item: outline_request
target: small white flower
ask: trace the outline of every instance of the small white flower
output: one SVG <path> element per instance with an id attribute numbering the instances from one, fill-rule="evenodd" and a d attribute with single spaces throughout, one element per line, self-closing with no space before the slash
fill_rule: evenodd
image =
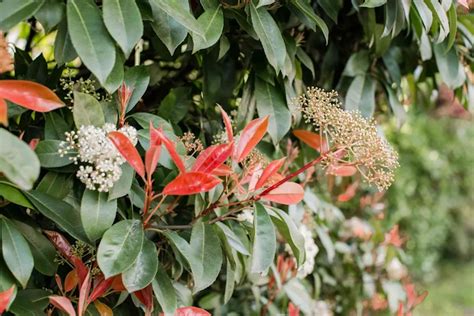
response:
<path id="1" fill-rule="evenodd" d="M 250 222 L 248 223 L 253 223 L 254 219 L 254 215 L 252 210 L 248 209 L 246 209 L 237 215 L 237 220 L 242 222 L 245 221 Z"/>
<path id="2" fill-rule="evenodd" d="M 333 316 L 333 312 L 331 310 L 330 306 L 326 301 L 320 300 L 318 301 L 316 301 L 314 305 L 314 310 L 312 315 L 325 316 Z"/>
<path id="3" fill-rule="evenodd" d="M 305 262 L 298 268 L 298 272 L 297 276 L 300 278 L 304 278 L 313 272 L 315 263 L 315 257 L 319 251 L 318 247 L 314 241 L 311 230 L 305 225 L 303 223 L 299 228 L 300 233 L 304 236 L 304 244 L 305 248 L 306 258 Z"/>
<path id="4" fill-rule="evenodd" d="M 90 125 L 86 126 L 81 126 L 77 132 L 73 131 L 65 133 L 66 141 L 62 142 L 58 152 L 62 156 L 71 151 L 76 151 L 77 155 L 70 158 L 77 164 L 78 161 L 82 162 L 76 174 L 77 178 L 86 185 L 86 188 L 90 190 L 97 190 L 100 192 L 108 192 L 109 190 L 120 177 L 122 173 L 120 166 L 126 161 L 121 155 L 107 136 L 109 132 L 117 130 L 114 124 L 107 123 L 101 128 Z M 130 126 L 124 126 L 118 130 L 127 136 L 134 145 L 137 143 L 137 133 L 136 129 Z"/>
<path id="5" fill-rule="evenodd" d="M 389 279 L 394 280 L 399 280 L 406 276 L 407 274 L 407 268 L 401 263 L 399 259 L 395 257 L 391 260 L 386 268 L 388 275 Z"/>

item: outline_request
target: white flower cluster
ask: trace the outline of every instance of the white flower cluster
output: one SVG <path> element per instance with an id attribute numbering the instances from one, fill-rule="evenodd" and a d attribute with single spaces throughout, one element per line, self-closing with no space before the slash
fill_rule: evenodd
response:
<path id="1" fill-rule="evenodd" d="M 108 192 L 109 190 L 120 177 L 122 173 L 121 167 L 125 160 L 115 147 L 113 143 L 107 138 L 108 133 L 117 130 L 114 124 L 107 123 L 101 128 L 90 125 L 86 126 L 81 126 L 77 132 L 73 131 L 65 133 L 66 137 L 66 141 L 62 142 L 58 153 L 62 156 L 72 151 L 77 151 L 77 156 L 71 157 L 75 164 L 82 163 L 79 167 L 76 176 L 85 184 L 87 189 L 92 190 L 97 190 L 100 192 Z M 130 126 L 123 126 L 118 130 L 128 137 L 134 145 L 137 143 L 137 133 L 136 129 Z"/>
<path id="2" fill-rule="evenodd" d="M 322 300 L 319 300 L 315 302 L 314 306 L 314 310 L 312 315 L 325 316 L 333 316 L 333 313 L 330 306 L 327 302 Z"/>
<path id="3" fill-rule="evenodd" d="M 299 267 L 297 276 L 300 278 L 304 278 L 313 272 L 315 263 L 315 257 L 319 251 L 318 247 L 314 241 L 311 230 L 305 225 L 301 224 L 299 228 L 300 233 L 304 236 L 304 242 L 306 257 L 304 264 Z"/>
<path id="4" fill-rule="evenodd" d="M 237 220 L 241 222 L 248 221 L 246 222 L 253 223 L 254 219 L 254 217 L 253 210 L 249 209 L 245 209 L 237 215 Z"/>

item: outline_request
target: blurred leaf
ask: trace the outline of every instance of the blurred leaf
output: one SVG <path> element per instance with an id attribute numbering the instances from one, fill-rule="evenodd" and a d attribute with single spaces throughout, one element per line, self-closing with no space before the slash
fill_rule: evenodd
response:
<path id="1" fill-rule="evenodd" d="M 4 129 L 0 129 L 0 170 L 6 177 L 20 188 L 26 190 L 32 189 L 34 183 L 38 177 L 40 172 L 40 163 L 36 155 L 28 145 Z"/>
<path id="2" fill-rule="evenodd" d="M 261 273 L 267 271 L 267 270 L 273 262 L 276 250 L 276 236 L 274 227 L 270 217 L 262 204 L 258 203 L 255 203 L 254 220 L 253 230 L 252 234 L 253 238 L 253 246 L 251 260 L 251 266 L 250 271 L 253 273 Z"/>
<path id="3" fill-rule="evenodd" d="M 229 260 L 227 260 L 226 271 L 226 282 L 224 296 L 224 304 L 227 304 L 232 297 L 233 293 L 234 293 L 235 281 L 235 272 L 232 268 Z"/>
<path id="4" fill-rule="evenodd" d="M 447 46 L 446 41 L 442 43 L 433 45 L 433 49 L 437 64 L 439 73 L 442 79 L 449 87 L 453 89 L 458 87 L 462 85 L 466 78 L 466 76 L 462 65 L 459 60 L 458 56 L 454 48 L 447 50 Z"/>
<path id="5" fill-rule="evenodd" d="M 136 1 L 120 0 L 103 0 L 103 17 L 105 25 L 110 34 L 116 41 L 124 53 L 126 58 L 130 55 L 135 45 L 139 40 L 143 33 L 143 27 L 142 18 L 139 10 L 135 2 Z"/>
<path id="6" fill-rule="evenodd" d="M 375 83 L 373 79 L 368 75 L 357 75 L 353 80 L 347 92 L 345 100 L 345 109 L 349 111 L 359 111 L 364 117 L 369 118 L 373 115 L 375 108 Z"/>
<path id="7" fill-rule="evenodd" d="M 155 245 L 152 241 L 145 239 L 141 250 L 132 266 L 122 273 L 122 280 L 125 287 L 130 293 L 140 290 L 144 288 L 150 284 L 155 278 L 158 268 L 158 254 Z"/>
<path id="8" fill-rule="evenodd" d="M 97 261 L 100 268 L 106 278 L 122 273 L 131 267 L 137 258 L 143 246 L 144 240 L 144 233 L 142 223 L 137 220 L 124 220 L 117 223 L 105 232 L 97 250 Z"/>
<path id="9" fill-rule="evenodd" d="M 369 67 L 370 62 L 369 57 L 369 52 L 366 50 L 361 50 L 357 52 L 352 54 L 347 62 L 343 72 L 343 75 L 347 76 L 354 77 L 358 75 L 365 75 Z"/>
<path id="10" fill-rule="evenodd" d="M 318 3 L 330 18 L 336 23 L 338 22 L 338 14 L 343 4 L 342 0 L 319 0 Z"/>
<path id="11" fill-rule="evenodd" d="M 264 200 L 271 201 L 277 203 L 287 205 L 295 204 L 299 202 L 303 199 L 304 195 L 304 191 L 303 187 L 299 184 L 294 182 L 286 182 L 272 190 L 266 194 L 261 196 Z"/>
<path id="12" fill-rule="evenodd" d="M 20 6 L 17 0 L 4 0 L 0 2 L 0 29 L 4 30 L 8 30 L 20 22 L 27 20 L 30 16 L 34 15 L 37 11 L 43 4 L 45 0 L 23 0 Z"/>
<path id="13" fill-rule="evenodd" d="M 152 281 L 153 290 L 158 302 L 162 309 L 165 314 L 171 313 L 171 315 L 175 311 L 177 307 L 177 303 L 176 292 L 174 288 L 171 280 L 164 269 L 163 266 L 159 265 L 156 275 L 156 279 Z"/>
<path id="14" fill-rule="evenodd" d="M 98 127 L 102 127 L 105 123 L 104 113 L 100 104 L 98 100 L 91 95 L 82 92 L 74 91 L 74 108 L 73 115 L 75 124 L 78 129 L 82 126 L 86 126 L 91 125 Z"/>
<path id="15" fill-rule="evenodd" d="M 49 304 L 49 298 L 50 292 L 40 289 L 27 289 L 18 291 L 17 295 L 9 310 L 12 313 L 16 315 L 39 315 L 44 313 L 44 311 Z"/>
<path id="16" fill-rule="evenodd" d="M 158 109 L 158 115 L 163 118 L 167 120 L 176 124 L 180 122 L 187 114 L 190 107 L 191 107 L 192 103 L 191 89 L 188 87 L 179 87 L 177 88 L 173 88 L 162 101 Z"/>
<path id="17" fill-rule="evenodd" d="M 116 216 L 117 204 L 116 200 L 107 200 L 107 193 L 95 191 L 93 191 L 86 189 L 83 194 L 81 202 L 81 206 L 80 210 L 81 220 L 85 232 L 89 239 L 89 240 L 94 241 L 102 237 L 103 233 L 112 226 Z"/>
<path id="18" fill-rule="evenodd" d="M 329 39 L 329 30 L 326 24 L 323 19 L 316 14 L 310 4 L 304 0 L 295 0 L 290 4 L 305 17 L 312 23 L 307 25 L 309 27 L 314 31 L 316 31 L 316 25 L 320 28 L 322 32 L 327 44 Z M 304 18 L 301 22 L 305 22 Z"/>
<path id="19" fill-rule="evenodd" d="M 414 6 L 422 21 L 425 27 L 425 30 L 429 31 L 433 22 L 433 18 L 432 13 L 429 8 L 426 4 L 424 0 L 413 0 Z"/>
<path id="20" fill-rule="evenodd" d="M 81 59 L 91 72 L 98 78 L 99 82 L 104 83 L 114 67 L 116 56 L 116 51 L 112 40 L 106 28 L 102 19 L 101 12 L 93 0 L 69 0 L 67 3 L 67 15 L 68 31 L 74 47 Z"/>
<path id="21" fill-rule="evenodd" d="M 359 5 L 362 7 L 372 8 L 377 7 L 384 5 L 387 1 L 388 0 L 365 0 L 363 4 Z"/>

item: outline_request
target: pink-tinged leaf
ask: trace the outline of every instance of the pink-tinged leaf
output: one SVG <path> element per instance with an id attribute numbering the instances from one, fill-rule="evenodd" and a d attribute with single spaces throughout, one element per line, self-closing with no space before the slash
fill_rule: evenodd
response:
<path id="1" fill-rule="evenodd" d="M 197 172 L 189 172 L 187 173 L 183 173 L 179 175 L 164 188 L 163 194 L 168 195 L 189 195 L 196 194 L 202 192 L 206 192 L 212 189 L 220 183 L 222 183 L 220 179 L 212 175 L 207 173 Z"/>
<path id="2" fill-rule="evenodd" d="M 122 83 L 117 92 L 118 92 L 119 101 L 120 105 L 120 117 L 123 118 L 125 117 L 126 111 L 130 98 L 132 95 L 133 90 L 124 83 Z"/>
<path id="3" fill-rule="evenodd" d="M 228 140 L 228 142 L 232 142 L 233 140 L 233 134 L 231 121 L 229 117 L 225 111 L 224 111 L 221 106 L 220 108 L 223 120 L 225 127 Z"/>
<path id="4" fill-rule="evenodd" d="M 212 171 L 212 174 L 216 176 L 223 176 L 223 177 L 231 175 L 233 173 L 232 168 L 227 165 L 223 164 L 222 165 L 216 168 Z"/>
<path id="5" fill-rule="evenodd" d="M 108 137 L 112 142 L 120 153 L 141 177 L 144 178 L 145 176 L 145 170 L 143 162 L 137 150 L 128 137 L 124 134 L 117 131 L 113 131 L 108 134 Z"/>
<path id="6" fill-rule="evenodd" d="M 327 173 L 333 175 L 337 176 L 346 177 L 352 176 L 357 172 L 357 168 L 353 166 L 345 165 L 330 165 L 327 170 Z"/>
<path id="7" fill-rule="evenodd" d="M 224 144 L 214 145 L 209 147 L 205 150 L 200 153 L 195 162 L 193 166 L 191 171 L 202 172 L 207 173 L 211 172 L 216 168 L 223 164 L 232 153 L 233 145 L 232 143 L 228 144 Z"/>
<path id="8" fill-rule="evenodd" d="M 359 184 L 357 181 L 348 186 L 344 192 L 338 195 L 338 198 L 337 198 L 339 202 L 346 202 L 350 200 L 355 196 L 357 188 L 358 188 Z"/>
<path id="9" fill-rule="evenodd" d="M 150 146 L 145 155 L 145 164 L 146 172 L 149 178 L 151 178 L 151 176 L 154 172 L 155 171 L 160 157 L 161 151 L 161 145 L 156 145 L 154 146 Z"/>
<path id="10" fill-rule="evenodd" d="M 104 294 L 112 285 L 115 279 L 118 279 L 121 281 L 121 275 L 118 275 L 118 278 L 116 277 L 112 277 L 107 279 L 103 279 L 97 283 L 89 297 L 88 302 L 93 302 Z M 121 285 L 124 291 L 125 289 L 122 282 Z"/>
<path id="11" fill-rule="evenodd" d="M 8 109 L 7 104 L 5 100 L 0 98 L 0 124 L 5 125 L 3 126 L 8 126 Z"/>
<path id="12" fill-rule="evenodd" d="M 88 298 L 90 293 L 91 287 L 91 281 L 90 272 L 88 272 L 81 287 L 79 292 L 78 309 L 78 313 L 79 315 L 83 315 L 87 308 L 88 304 Z"/>
<path id="13" fill-rule="evenodd" d="M 175 143 L 172 141 L 167 137 L 166 136 L 161 129 L 154 129 L 150 131 L 154 134 L 149 138 L 152 140 L 160 139 L 163 144 L 164 144 L 170 155 L 172 159 L 178 168 L 181 173 L 185 173 L 186 172 L 184 163 L 178 153 L 177 154 Z"/>
<path id="14" fill-rule="evenodd" d="M 40 140 L 39 138 L 34 138 L 30 140 L 29 144 L 28 144 L 31 149 L 34 150 L 35 150 L 35 149 L 38 144 Z"/>
<path id="15" fill-rule="evenodd" d="M 288 305 L 288 316 L 299 316 L 300 312 L 299 308 L 296 306 L 291 302 Z"/>
<path id="16" fill-rule="evenodd" d="M 150 284 L 145 288 L 141 290 L 134 292 L 133 293 L 140 302 L 145 306 L 148 311 L 152 311 L 153 309 L 153 294 L 152 285 Z"/>
<path id="17" fill-rule="evenodd" d="M 5 311 L 7 310 L 11 303 L 15 295 L 15 285 L 12 285 L 9 289 L 2 292 L 0 292 L 0 315 Z"/>
<path id="18" fill-rule="evenodd" d="M 49 299 L 51 304 L 53 305 L 60 310 L 66 313 L 70 316 L 76 316 L 76 313 L 72 304 L 69 298 L 62 296 L 50 296 Z"/>
<path id="19" fill-rule="evenodd" d="M 326 152 L 328 149 L 328 145 L 326 140 L 318 134 L 316 133 L 305 130 L 294 130 L 293 133 L 298 139 L 312 148 L 317 150 L 321 152 Z"/>
<path id="20" fill-rule="evenodd" d="M 245 127 L 241 134 L 237 145 L 235 146 L 233 156 L 233 160 L 240 162 L 249 154 L 254 147 L 258 144 L 265 134 L 267 130 L 269 122 L 269 118 L 267 115 L 266 117 L 253 120 Z"/>
<path id="21" fill-rule="evenodd" d="M 174 316 L 211 316 L 211 314 L 205 310 L 200 308 L 194 307 L 183 307 L 176 309 Z"/>
<path id="22" fill-rule="evenodd" d="M 469 10 L 469 5 L 468 0 L 458 0 L 458 5 L 462 6 L 466 9 Z"/>
<path id="23" fill-rule="evenodd" d="M 268 165 L 264 170 L 255 187 L 255 189 L 258 189 L 265 185 L 268 179 L 269 179 L 281 168 L 284 163 L 286 159 L 286 157 L 278 160 L 271 161 Z"/>
<path id="24" fill-rule="evenodd" d="M 73 269 L 67 274 L 64 283 L 64 288 L 65 292 L 67 292 L 71 291 L 76 288 L 77 284 L 78 286 L 78 281 L 79 281 L 77 273 L 75 269 Z"/>
<path id="25" fill-rule="evenodd" d="M 263 199 L 281 204 L 288 205 L 295 204 L 299 202 L 303 199 L 304 195 L 304 190 L 301 185 L 294 182 L 286 182 L 281 185 L 267 194 L 261 197 Z"/>
<path id="26" fill-rule="evenodd" d="M 0 98 L 2 98 L 17 104 L 28 109 L 40 112 L 47 112 L 66 106 L 52 90 L 42 85 L 31 81 L 21 80 L 0 80 Z"/>

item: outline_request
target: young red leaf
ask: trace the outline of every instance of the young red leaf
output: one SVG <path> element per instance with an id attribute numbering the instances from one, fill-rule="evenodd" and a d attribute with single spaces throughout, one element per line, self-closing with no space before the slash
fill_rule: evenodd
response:
<path id="1" fill-rule="evenodd" d="M 35 149 L 38 144 L 40 140 L 39 138 L 34 138 L 30 140 L 29 144 L 28 144 L 31 149 L 34 150 L 35 150 Z"/>
<path id="2" fill-rule="evenodd" d="M 353 166 L 343 165 L 330 165 L 327 170 L 327 173 L 333 175 L 344 177 L 347 177 L 352 176 L 357 172 L 357 168 Z"/>
<path id="3" fill-rule="evenodd" d="M 8 126 L 8 111 L 7 104 L 5 100 L 0 98 L 0 124 L 5 125 L 3 126 Z"/>
<path id="4" fill-rule="evenodd" d="M 42 85 L 31 81 L 21 80 L 0 80 L 0 97 L 24 107 L 28 109 L 40 112 L 47 112 L 62 107 L 66 106 L 52 90 Z"/>
<path id="5" fill-rule="evenodd" d="M 146 177 L 145 176 L 145 170 L 143 162 L 137 150 L 128 137 L 122 133 L 117 131 L 113 131 L 108 134 L 109 138 L 115 146 L 120 153 L 142 178 Z"/>
<path id="6" fill-rule="evenodd" d="M 212 175 L 207 173 L 197 172 L 189 172 L 187 173 L 183 173 L 179 175 L 164 188 L 163 194 L 168 195 L 190 195 L 202 192 L 206 192 L 218 185 L 222 181 L 220 179 Z"/>
<path id="7" fill-rule="evenodd" d="M 105 279 L 102 278 L 97 284 L 94 288 L 89 297 L 88 301 L 89 303 L 93 302 L 98 298 L 102 296 L 112 285 L 115 280 L 115 279 L 119 279 L 123 290 L 125 290 L 125 287 L 124 287 L 122 282 L 121 275 L 118 275 L 118 276 Z"/>
<path id="8" fill-rule="evenodd" d="M 259 142 L 263 137 L 267 130 L 269 122 L 269 118 L 267 115 L 266 117 L 253 120 L 245 127 L 240 136 L 238 143 L 234 149 L 233 160 L 239 162 L 243 160 Z"/>
<path id="9" fill-rule="evenodd" d="M 78 276 L 76 270 L 74 269 L 67 274 L 64 283 L 64 288 L 65 292 L 68 292 L 73 290 L 77 286 L 79 279 L 78 281 Z"/>
<path id="10" fill-rule="evenodd" d="M 145 288 L 141 290 L 134 292 L 133 293 L 141 303 L 145 306 L 148 311 L 152 311 L 153 309 L 153 294 L 152 285 L 150 284 Z"/>
<path id="11" fill-rule="evenodd" d="M 161 151 L 161 145 L 158 145 L 154 146 L 150 146 L 145 155 L 145 164 L 146 172 L 149 178 L 151 178 L 151 176 L 156 169 L 160 157 Z"/>
<path id="12" fill-rule="evenodd" d="M 344 192 L 338 195 L 338 198 L 337 198 L 339 202 L 346 202 L 350 200 L 355 196 L 359 183 L 356 181 L 348 186 Z"/>
<path id="13" fill-rule="evenodd" d="M 232 174 L 232 168 L 227 165 L 223 164 L 214 169 L 211 173 L 216 176 L 228 176 Z"/>
<path id="14" fill-rule="evenodd" d="M 14 297 L 15 291 L 15 285 L 12 285 L 10 288 L 2 292 L 0 292 L 0 315 L 5 311 L 7 310 L 11 302 Z"/>
<path id="15" fill-rule="evenodd" d="M 291 302 L 288 305 L 288 316 L 299 316 L 300 312 L 299 308 L 296 306 Z"/>
<path id="16" fill-rule="evenodd" d="M 183 307 L 176 309 L 174 316 L 211 316 L 211 314 L 205 310 L 200 308 L 189 306 L 191 307 Z"/>
<path id="17" fill-rule="evenodd" d="M 225 111 L 220 107 L 221 112 L 227 135 L 228 141 L 228 142 L 232 142 L 233 140 L 233 133 L 232 128 L 231 121 L 229 117 Z"/>
<path id="18" fill-rule="evenodd" d="M 66 313 L 70 316 L 74 316 L 77 314 L 76 313 L 72 304 L 69 298 L 62 296 L 50 296 L 49 299 L 51 304 L 53 305 L 60 310 Z"/>
<path id="19" fill-rule="evenodd" d="M 284 163 L 286 159 L 286 157 L 278 160 L 271 161 L 268 165 L 264 170 L 257 183 L 254 189 L 258 189 L 265 185 L 265 184 L 269 178 L 273 176 L 281 167 Z"/>
<path id="20" fill-rule="evenodd" d="M 170 155 L 172 159 L 182 174 L 186 172 L 185 167 L 185 166 L 178 153 L 177 153 L 175 144 L 167 137 L 166 136 L 161 129 L 154 129 L 152 130 L 151 131 L 152 135 L 150 137 L 151 140 L 156 139 L 160 139 L 163 144 L 164 144 Z"/>
<path id="21" fill-rule="evenodd" d="M 191 171 L 203 172 L 207 173 L 211 172 L 216 168 L 223 164 L 232 153 L 233 145 L 232 143 L 228 144 L 224 144 L 214 145 L 209 147 L 201 153 L 197 158 L 193 166 Z"/>
<path id="22" fill-rule="evenodd" d="M 298 139 L 312 148 L 324 152 L 328 150 L 328 145 L 325 139 L 318 134 L 316 133 L 305 130 L 294 130 L 293 133 Z"/>
<path id="23" fill-rule="evenodd" d="M 115 291 L 119 292 L 126 291 L 126 289 L 123 283 L 122 279 L 122 275 L 118 275 L 108 279 L 112 279 L 111 288 Z"/>
<path id="24" fill-rule="evenodd" d="M 79 293 L 78 308 L 78 313 L 80 316 L 83 315 L 86 310 L 89 303 L 88 304 L 88 299 L 91 287 L 91 278 L 89 270 L 88 272 L 85 279 L 81 286 Z"/>
<path id="25" fill-rule="evenodd" d="M 303 199 L 304 195 L 304 191 L 303 187 L 299 184 L 292 182 L 286 182 L 281 185 L 262 197 L 263 199 L 281 204 L 288 205 L 295 204 L 299 202 Z"/>
<path id="26" fill-rule="evenodd" d="M 100 316 L 113 316 L 113 310 L 107 305 L 103 303 L 98 300 L 96 300 L 95 302 L 94 300 L 94 305 L 99 313 Z"/>

